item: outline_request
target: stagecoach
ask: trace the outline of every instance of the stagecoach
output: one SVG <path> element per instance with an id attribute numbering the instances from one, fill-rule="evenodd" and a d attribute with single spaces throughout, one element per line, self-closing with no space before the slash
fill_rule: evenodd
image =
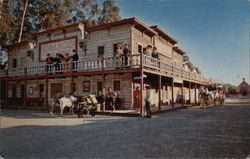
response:
<path id="1" fill-rule="evenodd" d="M 200 106 L 201 108 L 208 107 L 212 107 L 218 105 L 223 105 L 224 103 L 225 95 L 224 97 L 223 88 L 221 85 L 215 84 L 210 84 L 206 86 L 208 87 L 206 88 L 201 90 L 199 95 L 200 101 Z"/>
<path id="2" fill-rule="evenodd" d="M 84 111 L 85 111 L 92 116 L 95 116 L 96 114 L 97 106 L 98 102 L 95 95 L 91 94 L 87 94 L 89 95 L 86 95 L 82 97 L 81 96 L 78 102 L 78 118 L 81 118 L 82 116 Z"/>

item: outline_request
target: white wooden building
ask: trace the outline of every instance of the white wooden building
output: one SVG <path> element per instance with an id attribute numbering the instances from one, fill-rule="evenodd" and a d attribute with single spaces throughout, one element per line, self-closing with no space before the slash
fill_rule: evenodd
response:
<path id="1" fill-rule="evenodd" d="M 119 92 L 119 98 L 122 100 L 118 109 L 133 109 L 133 92 L 136 86 L 143 88 L 147 85 L 151 85 L 153 97 L 152 102 L 153 106 L 160 110 L 163 106 L 198 102 L 198 91 L 200 86 L 207 84 L 207 79 L 201 74 L 199 70 L 189 64 L 184 63 L 183 56 L 187 54 L 185 51 L 177 46 L 178 41 L 158 26 L 148 26 L 136 18 L 130 18 L 119 21 L 87 28 L 82 24 L 78 23 L 46 31 L 35 33 L 36 41 L 18 43 L 4 46 L 8 51 L 9 55 L 9 64 L 7 70 L 2 70 L 0 74 L 2 83 L 2 101 L 6 107 L 33 108 L 47 108 L 49 99 L 59 92 L 66 94 L 73 92 L 78 96 L 90 93 L 99 96 L 101 91 L 110 87 Z M 53 66 L 47 65 L 45 60 L 48 53 L 53 56 L 57 53 L 65 55 L 65 53 L 73 54 L 72 50 L 76 50 L 79 56 L 79 61 L 60 63 L 60 70 L 55 70 Z M 119 43 L 123 44 L 128 42 L 131 53 L 127 67 L 123 64 L 118 67 L 116 63 L 115 55 L 116 47 Z M 160 60 L 144 55 L 143 51 L 147 45 L 157 46 L 160 56 Z M 103 111 L 108 108 L 103 107 Z M 145 77 L 141 78 L 143 74 Z M 78 67 L 72 67 L 73 65 Z"/>

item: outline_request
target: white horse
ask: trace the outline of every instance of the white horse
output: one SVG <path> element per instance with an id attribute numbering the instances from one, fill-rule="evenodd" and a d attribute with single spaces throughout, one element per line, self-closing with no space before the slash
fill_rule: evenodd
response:
<path id="1" fill-rule="evenodd" d="M 53 110 L 56 105 L 59 105 L 60 109 L 60 113 L 62 117 L 63 113 L 63 111 L 65 107 L 70 107 L 72 115 L 73 113 L 74 115 L 73 110 L 74 106 L 77 101 L 77 98 L 72 95 L 71 95 L 68 97 L 64 96 L 58 99 L 58 102 L 54 97 L 51 101 L 50 104 L 51 106 L 50 115 L 53 116 Z"/>

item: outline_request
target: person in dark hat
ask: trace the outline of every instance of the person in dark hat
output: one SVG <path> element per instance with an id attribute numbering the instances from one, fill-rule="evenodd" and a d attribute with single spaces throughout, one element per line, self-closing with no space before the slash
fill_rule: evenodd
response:
<path id="1" fill-rule="evenodd" d="M 46 60 L 47 64 L 47 71 L 50 72 L 52 71 L 52 66 L 54 59 L 55 58 L 51 57 L 51 56 L 48 52 Z"/>
<path id="2" fill-rule="evenodd" d="M 55 71 L 60 71 L 60 65 L 61 61 L 60 54 L 57 53 L 56 56 L 53 61 L 54 61 L 55 65 L 54 63 L 55 69 Z"/>
<path id="3" fill-rule="evenodd" d="M 129 61 L 130 50 L 129 49 L 128 43 L 125 43 L 123 51 L 123 57 L 124 55 L 123 61 L 123 65 L 125 65 L 125 67 L 128 67 Z"/>
<path id="4" fill-rule="evenodd" d="M 74 55 L 71 56 L 71 58 L 73 62 L 73 70 L 77 70 L 77 62 L 75 62 L 79 60 L 79 57 L 77 52 L 74 48 L 73 53 L 74 51 Z"/>

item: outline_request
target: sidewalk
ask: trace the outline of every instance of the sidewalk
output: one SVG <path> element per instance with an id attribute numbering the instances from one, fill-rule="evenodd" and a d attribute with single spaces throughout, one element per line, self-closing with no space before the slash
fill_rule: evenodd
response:
<path id="1" fill-rule="evenodd" d="M 97 115 L 105 115 L 118 116 L 135 117 L 139 117 L 142 115 L 135 110 L 117 110 L 113 111 L 109 110 L 104 111 L 106 112 L 97 112 Z M 152 107 L 152 113 L 155 114 L 161 113 L 165 112 L 179 109 L 183 108 L 187 108 L 187 106 L 183 106 L 182 108 L 181 104 L 178 104 L 173 107 L 168 105 L 168 106 L 165 105 L 161 106 L 161 110 L 160 111 L 158 107 Z"/>

